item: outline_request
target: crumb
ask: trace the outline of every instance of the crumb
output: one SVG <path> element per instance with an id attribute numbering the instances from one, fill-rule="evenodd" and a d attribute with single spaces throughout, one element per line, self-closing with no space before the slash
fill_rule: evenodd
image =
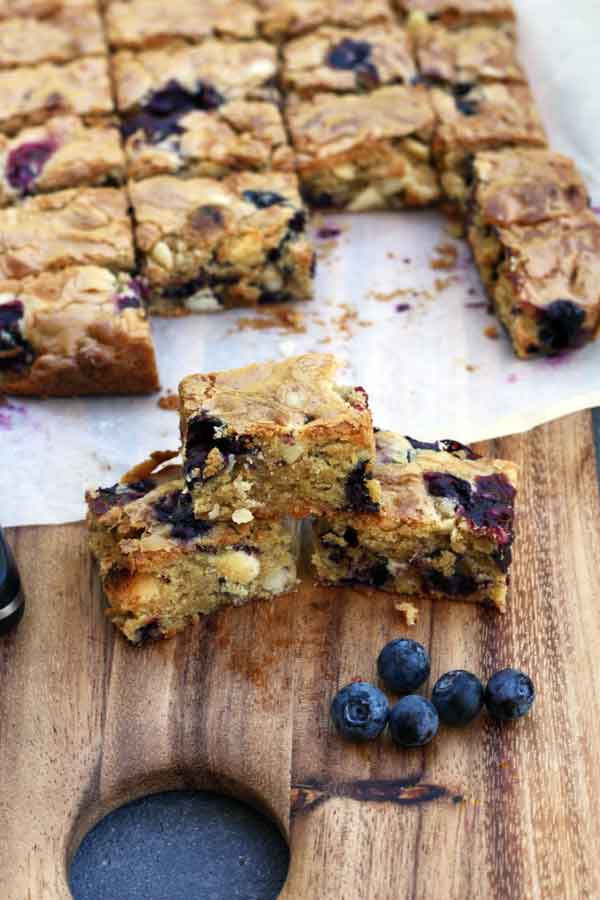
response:
<path id="1" fill-rule="evenodd" d="M 499 338 L 499 334 L 498 330 L 495 326 L 491 325 L 484 329 L 484 335 L 488 338 L 493 340 L 497 340 Z"/>
<path id="2" fill-rule="evenodd" d="M 419 617 L 419 609 L 408 601 L 399 601 L 394 604 L 396 610 L 401 612 L 404 616 L 407 627 L 412 627 L 416 625 Z"/>
<path id="3" fill-rule="evenodd" d="M 399 313 L 402 313 L 408 311 L 412 308 L 410 304 L 406 303 L 400 303 L 395 306 L 395 311 Z"/>
<path id="4" fill-rule="evenodd" d="M 473 373 L 477 371 L 478 371 L 479 367 L 472 364 L 465 364 L 465 368 L 468 372 Z"/>
<path id="5" fill-rule="evenodd" d="M 434 283 L 435 289 L 439 294 L 444 291 L 454 284 L 458 282 L 458 277 L 455 275 L 451 275 L 444 278 L 436 278 Z"/>
<path id="6" fill-rule="evenodd" d="M 408 298 L 413 300 L 422 299 L 426 300 L 431 299 L 432 294 L 428 291 L 410 288 L 406 289 L 397 289 L 390 292 L 374 291 L 370 291 L 367 296 L 379 302 L 389 302 L 398 299 Z"/>
<path id="7" fill-rule="evenodd" d="M 289 333 L 305 333 L 304 314 L 287 306 L 271 307 L 268 313 L 261 313 L 251 317 L 242 316 L 238 318 L 233 329 L 228 332 L 230 334 L 249 330 L 258 331 L 268 330 L 273 328 L 285 331 Z"/>
<path id="8" fill-rule="evenodd" d="M 467 292 L 470 296 L 474 296 L 478 293 L 477 292 L 474 287 L 470 287 Z"/>
<path id="9" fill-rule="evenodd" d="M 326 337 L 321 339 L 320 339 L 318 343 L 321 344 L 328 344 L 332 342 L 332 338 L 329 336 Z"/>
<path id="10" fill-rule="evenodd" d="M 372 320 L 358 320 L 357 324 L 361 327 L 370 327 L 374 324 Z"/>
<path id="11" fill-rule="evenodd" d="M 406 264 L 410 264 L 412 261 L 412 259 L 408 257 L 404 257 L 406 258 L 403 258 L 403 263 Z"/>
<path id="12" fill-rule="evenodd" d="M 385 256 L 389 259 L 393 259 L 392 260 L 396 258 L 396 254 L 392 251 L 388 251 Z"/>
<path id="13" fill-rule="evenodd" d="M 179 410 L 179 396 L 169 390 L 166 394 L 160 397 L 157 402 L 158 407 L 164 410 L 177 411 Z"/>
<path id="14" fill-rule="evenodd" d="M 450 243 L 444 243 L 436 246 L 433 251 L 438 255 L 430 260 L 430 268 L 436 270 L 450 270 L 455 268 L 458 258 L 458 247 Z"/>

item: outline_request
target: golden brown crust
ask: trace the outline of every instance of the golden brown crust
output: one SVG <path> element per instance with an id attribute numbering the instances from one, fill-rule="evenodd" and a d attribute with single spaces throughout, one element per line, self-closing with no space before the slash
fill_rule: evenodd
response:
<path id="1" fill-rule="evenodd" d="M 277 99 L 277 90 L 271 86 L 277 71 L 277 53 L 275 48 L 263 41 L 227 42 L 209 39 L 198 46 L 141 52 L 119 51 L 112 60 L 118 107 L 122 112 L 142 108 L 153 93 L 163 88 L 172 81 L 194 94 L 197 90 L 199 81 L 217 91 L 224 100 L 247 99 Z"/>
<path id="2" fill-rule="evenodd" d="M 256 0 L 262 11 L 262 29 L 264 34 L 274 38 L 293 37 L 325 25 L 352 29 L 375 23 L 392 23 L 393 15 L 387 0 L 329 0 L 325 3 L 320 0 Z"/>
<path id="3" fill-rule="evenodd" d="M 87 124 L 77 116 L 55 116 L 42 125 L 24 129 L 12 137 L 0 136 L 0 171 L 4 172 L 0 184 L 0 206 L 9 205 L 21 196 L 21 190 L 10 182 L 11 155 L 25 144 L 42 144 L 51 147 L 51 153 L 35 178 L 27 182 L 27 194 L 42 193 L 83 185 L 100 185 L 109 179 L 113 182 L 123 182 L 125 174 L 125 158 L 123 153 L 117 124 L 110 121 Z"/>
<path id="4" fill-rule="evenodd" d="M 42 19 L 19 17 L 0 19 L 0 68 L 12 68 L 18 66 L 33 66 L 44 62 L 61 63 L 79 58 L 106 54 L 106 49 L 101 20 L 95 6 L 82 0 L 81 5 L 60 7 L 53 13 Z"/>
<path id="5" fill-rule="evenodd" d="M 406 30 L 398 26 L 390 24 L 373 24 L 351 31 L 346 28 L 324 27 L 289 42 L 284 46 L 282 79 L 287 89 L 303 97 L 309 97 L 320 92 L 352 93 L 370 90 L 387 84 L 400 83 L 408 84 L 417 75 Z M 350 41 L 370 48 L 362 64 L 346 68 L 337 67 L 329 61 L 331 54 Z"/>
<path id="6" fill-rule="evenodd" d="M 258 11 L 252 4 L 241 0 L 233 0 L 224 4 L 218 0 L 205 0 L 201 3 L 190 3 L 185 0 L 171 0 L 167 5 L 160 0 L 125 0 L 111 3 L 107 10 L 106 17 L 108 39 L 113 47 L 140 50 L 163 45 L 178 39 L 191 44 L 212 36 L 239 39 L 249 39 L 258 37 Z"/>
<path id="7" fill-rule="evenodd" d="M 28 361 L 22 368 L 0 369 L 0 390 L 6 393 L 37 396 L 74 396 L 90 394 L 127 394 L 148 393 L 160 387 L 149 324 L 130 276 L 117 276 L 107 270 L 92 265 L 51 272 L 17 281 L 0 281 L 0 312 L 4 302 L 22 304 L 19 332 L 26 344 Z M 126 298 L 127 305 L 120 309 L 119 298 Z"/>
<path id="8" fill-rule="evenodd" d="M 125 191 L 111 188 L 76 188 L 26 199 L 20 205 L 0 211 L 0 276 L 7 278 L 20 278 L 51 269 L 62 269 L 71 265 L 95 264 L 117 269 L 131 269 L 134 264 L 134 256 L 131 224 L 127 213 L 128 201 Z"/>
<path id="9" fill-rule="evenodd" d="M 507 22 L 513 22 L 516 17 L 514 6 L 511 0 L 395 0 L 396 5 L 405 13 L 421 15 L 440 22 L 449 28 L 471 24 Z"/>
<path id="10" fill-rule="evenodd" d="M 464 85 L 478 81 L 492 81 L 526 83 L 526 75 L 518 60 L 515 30 L 511 25 L 503 28 L 480 25 L 453 31 L 438 24 L 419 23 L 410 30 L 414 40 L 417 62 L 421 75 L 432 83 L 444 82 L 455 85 Z"/>
<path id="11" fill-rule="evenodd" d="M 7 133 L 13 133 L 29 124 L 38 124 L 57 114 L 68 113 L 84 116 L 98 116 L 113 112 L 112 94 L 106 59 L 102 57 L 87 57 L 61 65 L 49 63 L 0 72 L 0 94 L 2 101 L 0 108 L 0 129 Z"/>
<path id="12" fill-rule="evenodd" d="M 524 149 L 507 149 L 496 152 L 478 153 L 472 163 L 475 177 L 472 203 L 481 222 L 487 225 L 531 224 L 583 212 L 588 206 L 587 189 L 574 163 L 570 158 L 551 151 Z"/>

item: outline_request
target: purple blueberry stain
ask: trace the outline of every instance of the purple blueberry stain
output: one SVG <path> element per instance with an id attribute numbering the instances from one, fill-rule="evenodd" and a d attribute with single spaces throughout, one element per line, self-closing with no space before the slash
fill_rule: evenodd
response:
<path id="1" fill-rule="evenodd" d="M 90 508 L 96 516 L 101 516 L 108 512 L 112 507 L 121 507 L 141 498 L 156 487 L 156 483 L 151 477 L 127 484 L 118 483 L 110 487 L 98 489 L 95 496 L 90 501 Z"/>
<path id="2" fill-rule="evenodd" d="M 154 505 L 154 515 L 159 522 L 171 526 L 171 537 L 184 541 L 189 541 L 204 535 L 212 529 L 213 525 L 208 521 L 197 519 L 194 514 L 191 494 L 184 491 L 175 491 L 161 497 Z"/>
<path id="3" fill-rule="evenodd" d="M 373 477 L 371 473 L 367 471 L 367 461 L 360 461 L 349 474 L 346 479 L 345 490 L 346 501 L 348 508 L 356 512 L 377 512 L 380 505 L 373 500 L 368 489 L 368 483 Z"/>
<path id="4" fill-rule="evenodd" d="M 338 238 L 342 233 L 341 229 L 335 225 L 326 225 L 317 230 L 317 238 L 321 240 L 333 240 Z"/>
<path id="5" fill-rule="evenodd" d="M 513 528 L 515 489 L 503 474 L 496 474 L 476 477 L 474 485 L 465 480 L 446 473 L 426 472 L 423 476 L 429 493 L 433 496 L 447 499 L 454 503 L 458 514 L 464 516 L 475 530 L 480 530 L 491 535 L 497 543 L 510 545 L 513 539 Z"/>
<path id="6" fill-rule="evenodd" d="M 31 363 L 34 355 L 31 347 L 22 335 L 20 326 L 25 310 L 23 303 L 16 299 L 0 305 L 0 370 L 24 366 Z"/>
<path id="7" fill-rule="evenodd" d="M 161 624 L 159 618 L 155 618 L 150 620 L 136 631 L 132 642 L 138 645 L 151 641 L 160 640 L 163 636 L 161 629 Z"/>
<path id="8" fill-rule="evenodd" d="M 408 311 L 412 309 L 412 308 L 411 304 L 405 303 L 400 303 L 395 306 L 395 312 L 399 313 L 403 313 Z"/>
<path id="9" fill-rule="evenodd" d="M 0 398 L 0 430 L 9 431 L 13 429 L 15 416 L 22 419 L 26 416 L 26 408 L 22 405 L 9 400 Z"/>
<path id="10" fill-rule="evenodd" d="M 244 436 L 231 436 L 223 435 L 224 423 L 219 419 L 209 415 L 201 414 L 190 419 L 187 426 L 187 434 L 186 438 L 184 472 L 186 483 L 190 486 L 200 483 L 205 479 L 204 470 L 208 456 L 213 449 L 218 450 L 228 464 L 232 464 L 236 457 L 251 452 L 251 445 L 249 439 Z"/>
<path id="11" fill-rule="evenodd" d="M 201 81 L 197 82 L 195 90 L 190 90 L 182 86 L 175 80 L 171 80 L 164 87 L 153 93 L 140 112 L 129 115 L 122 121 L 121 130 L 125 139 L 141 130 L 145 133 L 147 140 L 153 143 L 158 143 L 169 135 L 182 134 L 183 130 L 178 121 L 188 113 L 195 110 L 208 111 L 215 110 L 225 102 L 224 98 L 212 85 Z"/>
<path id="12" fill-rule="evenodd" d="M 54 140 L 49 139 L 35 142 L 28 142 L 15 148 L 9 153 L 6 165 L 6 177 L 9 184 L 22 195 L 29 193 L 33 183 L 37 179 L 48 160 L 59 147 Z"/>
<path id="13" fill-rule="evenodd" d="M 117 308 L 121 312 L 128 308 L 136 309 L 143 307 L 144 303 L 148 298 L 148 289 L 145 280 L 139 277 L 135 277 L 131 279 L 126 288 L 118 293 L 115 298 L 115 304 Z"/>
<path id="14" fill-rule="evenodd" d="M 345 38 L 331 49 L 327 55 L 326 60 L 327 65 L 332 68 L 354 72 L 357 87 L 368 90 L 378 86 L 380 81 L 377 69 L 371 60 L 372 45 L 366 41 L 355 41 L 349 38 Z"/>

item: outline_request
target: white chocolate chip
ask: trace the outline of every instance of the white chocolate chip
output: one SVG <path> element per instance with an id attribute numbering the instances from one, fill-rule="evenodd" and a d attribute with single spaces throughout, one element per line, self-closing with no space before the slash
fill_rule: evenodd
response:
<path id="1" fill-rule="evenodd" d="M 275 595 L 281 593 L 290 587 L 293 580 L 293 574 L 287 568 L 283 567 L 266 574 L 262 580 L 262 585 L 265 590 Z"/>
<path id="2" fill-rule="evenodd" d="M 334 167 L 333 171 L 336 176 L 337 177 L 342 180 L 349 181 L 353 180 L 356 174 L 356 170 L 355 166 L 349 163 L 347 163 Z"/>
<path id="3" fill-rule="evenodd" d="M 159 241 L 154 247 L 151 254 L 154 260 L 162 267 L 166 269 L 172 269 L 174 264 L 173 255 L 168 245 L 163 241 Z"/>
<path id="4" fill-rule="evenodd" d="M 219 311 L 223 308 L 213 293 L 209 288 L 204 288 L 184 300 L 184 306 L 190 311 L 196 313 L 205 313 Z"/>
<path id="5" fill-rule="evenodd" d="M 256 557 L 242 551 L 228 551 L 215 558 L 215 566 L 219 573 L 229 581 L 244 585 L 248 584 L 259 576 L 260 568 L 260 563 Z"/>
<path id="6" fill-rule="evenodd" d="M 208 513 L 208 519 L 212 521 L 218 519 L 220 512 L 220 505 L 216 503 Z"/>
<path id="7" fill-rule="evenodd" d="M 303 392 L 299 391 L 288 391 L 285 395 L 285 401 L 287 405 L 296 408 L 301 408 L 305 403 L 305 396 Z"/>
<path id="8" fill-rule="evenodd" d="M 282 448 L 281 455 L 285 462 L 289 464 L 292 464 L 298 460 L 304 453 L 304 447 L 300 444 L 294 444 L 292 445 L 286 445 Z"/>
<path id="9" fill-rule="evenodd" d="M 376 207 L 380 205 L 382 201 L 381 194 L 372 186 L 368 187 L 355 197 L 351 204 L 348 205 L 347 210 L 356 212 L 368 210 Z"/>
<path id="10" fill-rule="evenodd" d="M 404 188 L 406 183 L 404 178 L 398 178 L 392 178 L 384 180 L 377 184 L 377 188 L 383 196 L 387 197 L 401 192 Z"/>
<path id="11" fill-rule="evenodd" d="M 251 511 L 247 509 L 238 509 L 233 512 L 231 517 L 233 521 L 237 524 L 243 524 L 248 523 L 254 519 L 254 517 Z"/>

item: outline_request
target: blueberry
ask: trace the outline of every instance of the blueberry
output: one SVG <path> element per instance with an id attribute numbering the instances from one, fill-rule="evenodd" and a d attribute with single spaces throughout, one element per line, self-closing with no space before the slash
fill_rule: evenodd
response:
<path id="1" fill-rule="evenodd" d="M 430 675 L 430 661 L 427 652 L 423 646 L 415 640 L 407 638 L 400 638 L 392 641 L 385 646 L 380 653 L 377 662 L 378 674 L 385 685 L 389 690 L 399 694 L 409 694 L 421 686 Z"/>
<path id="2" fill-rule="evenodd" d="M 368 481 L 372 479 L 372 474 L 367 471 L 367 461 L 360 461 L 349 474 L 346 479 L 345 492 L 347 504 L 350 509 L 356 512 L 377 512 L 380 506 L 372 499 L 368 489 Z"/>
<path id="3" fill-rule="evenodd" d="M 95 496 L 90 503 L 90 507 L 97 516 L 102 516 L 113 507 L 121 507 L 139 499 L 152 490 L 158 485 L 153 478 L 147 478 L 139 481 L 126 484 L 118 483 L 110 487 L 98 489 Z"/>
<path id="4" fill-rule="evenodd" d="M 244 198 L 259 209 L 265 209 L 275 205 L 282 204 L 286 202 L 284 197 L 277 193 L 268 191 L 246 190 L 243 194 Z"/>
<path id="5" fill-rule="evenodd" d="M 446 673 L 439 678 L 432 691 L 432 703 L 436 707 L 440 720 L 444 723 L 451 726 L 463 726 L 468 724 L 476 718 L 482 709 L 483 704 L 484 688 L 479 679 L 472 673 L 462 670 L 454 670 Z"/>
<path id="6" fill-rule="evenodd" d="M 430 742 L 436 736 L 439 726 L 439 718 L 436 709 L 430 701 L 418 695 L 409 695 L 402 698 L 392 709 L 390 713 L 390 732 L 395 745 L 402 747 L 421 747 Z"/>
<path id="7" fill-rule="evenodd" d="M 352 70 L 362 66 L 368 61 L 371 54 L 371 45 L 365 41 L 356 41 L 346 38 L 332 48 L 329 53 L 326 60 L 328 65 L 333 68 L 348 70 Z"/>
<path id="8" fill-rule="evenodd" d="M 158 521 L 170 525 L 172 538 L 188 541 L 205 534 L 213 527 L 211 523 L 194 517 L 191 494 L 180 491 L 175 491 L 160 498 L 154 506 L 154 514 Z"/>
<path id="9" fill-rule="evenodd" d="M 479 110 L 479 104 L 477 100 L 471 99 L 471 100 L 460 97 L 455 97 L 455 104 L 458 110 L 465 116 L 473 116 L 478 114 Z"/>
<path id="10" fill-rule="evenodd" d="M 340 735 L 350 740 L 362 742 L 376 739 L 383 731 L 387 723 L 389 715 L 389 707 L 387 699 L 383 692 L 373 685 L 366 682 L 355 682 L 341 689 L 334 698 L 331 705 L 331 719 Z"/>
<path id="11" fill-rule="evenodd" d="M 148 140 L 155 143 L 172 134 L 181 134 L 183 130 L 178 124 L 178 120 L 191 110 L 211 111 L 222 105 L 224 99 L 212 85 L 201 81 L 197 82 L 195 90 L 190 90 L 182 86 L 175 80 L 170 80 L 164 87 L 153 93 L 141 111 L 125 118 L 121 126 L 122 135 L 127 138 L 139 130 L 143 130 Z"/>
<path id="12" fill-rule="evenodd" d="M 583 327 L 585 322 L 585 311 L 579 306 L 570 300 L 556 300 L 547 306 L 542 312 L 538 332 L 540 341 L 548 353 L 559 353 L 569 349 L 575 349 L 581 344 Z"/>
<path id="13" fill-rule="evenodd" d="M 185 453 L 184 473 L 187 483 L 191 486 L 204 480 L 204 469 L 208 455 L 214 449 L 218 449 L 222 456 L 232 460 L 236 456 L 249 452 L 251 448 L 248 439 L 244 436 L 231 436 L 223 435 L 224 423 L 218 418 L 202 414 L 189 419 L 187 430 Z"/>
<path id="14" fill-rule="evenodd" d="M 133 277 L 130 281 L 126 288 L 115 296 L 115 303 L 118 310 L 122 311 L 128 308 L 141 308 L 148 295 L 148 290 L 144 279 L 137 277 Z"/>
<path id="15" fill-rule="evenodd" d="M 475 592 L 478 586 L 474 578 L 470 575 L 459 572 L 455 572 L 450 575 L 446 575 L 442 572 L 432 567 L 425 569 L 422 575 L 423 586 L 426 591 L 440 592 L 455 597 L 466 596 Z"/>
<path id="16" fill-rule="evenodd" d="M 474 485 L 467 481 L 446 473 L 434 472 L 424 472 L 423 477 L 428 491 L 432 496 L 450 499 L 456 506 L 457 512 L 467 518 L 475 529 L 479 528 L 492 533 L 496 541 L 501 544 L 511 544 L 513 536 L 513 526 L 515 489 L 503 474 L 476 477 Z"/>
<path id="17" fill-rule="evenodd" d="M 511 667 L 495 673 L 489 681 L 485 690 L 484 701 L 489 713 L 495 718 L 502 720 L 514 720 L 525 716 L 529 711 L 535 699 L 535 690 L 532 680 L 524 673 Z"/>
<path id="18" fill-rule="evenodd" d="M 15 148 L 9 153 L 6 166 L 6 177 L 10 185 L 22 194 L 26 194 L 50 157 L 57 149 L 56 141 L 50 140 L 25 143 Z"/>

